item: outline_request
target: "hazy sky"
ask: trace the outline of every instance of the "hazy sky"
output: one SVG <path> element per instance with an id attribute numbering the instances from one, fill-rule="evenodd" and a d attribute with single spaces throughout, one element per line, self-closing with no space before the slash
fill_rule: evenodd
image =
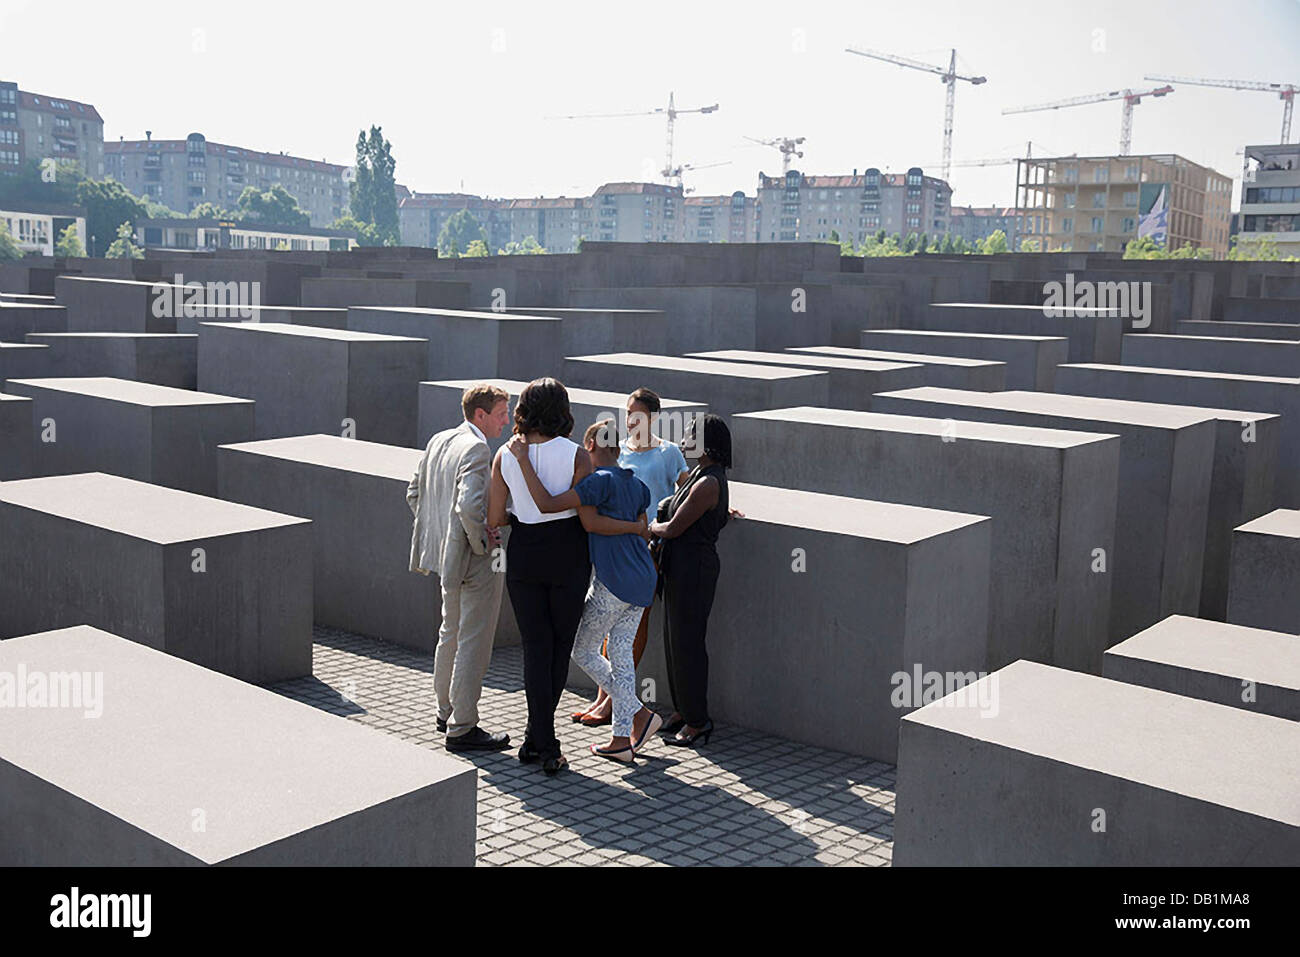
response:
<path id="1" fill-rule="evenodd" d="M 1026 141 L 1051 154 L 1117 152 L 1121 105 L 1116 102 L 1005 117 L 1002 108 L 1146 84 L 1145 72 L 1300 83 L 1300 0 L 1071 2 L 835 2 L 628 4 L 613 2 L 427 3 L 137 0 L 108 4 L 60 0 L 0 0 L 0 76 L 34 92 L 92 102 L 105 119 L 105 138 L 181 138 L 193 131 L 233 145 L 351 163 L 358 129 L 378 123 L 393 144 L 398 181 L 420 191 L 463 190 L 491 196 L 581 195 L 610 180 L 647 179 L 664 164 L 665 123 L 662 117 L 566 121 L 548 115 L 646 110 L 665 105 L 672 89 L 679 109 L 719 103 L 719 112 L 678 118 L 676 162 L 729 164 L 687 175 L 686 185 L 702 193 L 754 192 L 758 172 L 780 172 L 780 155 L 742 137 L 806 136 L 803 172 L 829 174 L 875 166 L 899 171 L 915 164 L 939 174 L 944 88 L 939 77 L 843 53 L 851 44 L 946 65 L 948 47 L 956 44 L 963 70 L 988 76 L 986 85 L 958 84 L 953 159 L 1022 155 Z M 1278 142 L 1282 105 L 1274 95 L 1183 86 L 1165 98 L 1145 100 L 1135 110 L 1132 152 L 1176 152 L 1240 178 L 1242 144 Z M 954 203 L 976 205 L 1013 202 L 1014 166 L 953 169 Z"/>

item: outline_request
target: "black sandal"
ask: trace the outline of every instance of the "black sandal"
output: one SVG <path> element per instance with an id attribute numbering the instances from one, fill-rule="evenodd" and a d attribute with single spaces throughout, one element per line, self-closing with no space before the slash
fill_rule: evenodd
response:
<path id="1" fill-rule="evenodd" d="M 672 746 L 694 748 L 707 743 L 713 729 L 713 723 L 710 719 L 704 726 L 697 730 L 695 734 L 684 738 L 674 736 L 663 739 L 665 744 Z"/>

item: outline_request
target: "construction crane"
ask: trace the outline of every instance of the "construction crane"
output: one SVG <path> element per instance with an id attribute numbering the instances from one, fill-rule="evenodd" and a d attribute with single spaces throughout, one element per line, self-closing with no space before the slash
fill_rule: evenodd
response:
<path id="1" fill-rule="evenodd" d="M 1225 79 L 1214 79 L 1172 76 L 1146 76 L 1145 80 L 1242 90 L 1276 92 L 1284 104 L 1280 143 L 1287 145 L 1290 141 L 1291 122 L 1296 93 L 1300 91 L 1300 85 Z"/>
<path id="2" fill-rule="evenodd" d="M 880 60 L 898 65 L 939 75 L 946 86 L 946 98 L 944 122 L 942 178 L 947 181 L 951 165 L 951 150 L 956 80 L 962 80 L 978 85 L 988 82 L 985 76 L 965 76 L 957 74 L 956 69 L 957 54 L 955 49 L 951 50 L 950 61 L 947 69 L 907 58 L 881 52 L 847 47 L 845 51 L 857 55 Z"/>
<path id="3" fill-rule="evenodd" d="M 732 161 L 723 161 L 705 164 L 695 164 L 685 163 L 678 166 L 671 171 L 672 177 L 676 179 L 676 185 L 683 186 L 683 193 L 688 194 L 695 191 L 693 188 L 684 188 L 682 180 L 682 173 L 685 171 L 694 171 L 730 165 Z"/>
<path id="4" fill-rule="evenodd" d="M 1130 155 L 1133 107 L 1145 96 L 1161 97 L 1173 92 L 1173 86 L 1166 85 L 1161 87 L 1137 91 L 1126 89 L 1019 107 L 1007 108 L 1002 111 L 1003 115 L 1083 105 L 1106 101 L 1123 100 L 1123 105 L 1119 155 L 1124 156 Z"/>
<path id="5" fill-rule="evenodd" d="M 782 169 L 783 175 L 788 173 L 794 157 L 801 158 L 805 155 L 798 147 L 805 141 L 805 137 L 792 138 L 788 137 L 765 139 L 761 139 L 745 136 L 744 139 L 756 144 L 775 148 L 779 150 L 782 156 Z"/>
<path id="6" fill-rule="evenodd" d="M 1028 141 L 1024 157 L 1001 157 L 956 161 L 950 164 L 954 167 L 982 167 L 1013 164 L 1022 159 L 1030 159 L 1033 155 L 1032 141 Z"/>
<path id="7" fill-rule="evenodd" d="M 652 110 L 621 113 L 570 115 L 547 118 L 558 119 L 610 118 L 655 115 L 665 115 L 667 119 L 666 152 L 666 161 L 661 173 L 665 181 L 671 181 L 676 168 L 673 163 L 674 141 L 674 127 L 676 119 L 679 115 L 695 113 L 708 114 L 718 111 L 719 107 L 717 103 L 700 108 L 679 110 L 675 107 L 674 94 L 670 92 L 667 108 L 656 108 Z"/>

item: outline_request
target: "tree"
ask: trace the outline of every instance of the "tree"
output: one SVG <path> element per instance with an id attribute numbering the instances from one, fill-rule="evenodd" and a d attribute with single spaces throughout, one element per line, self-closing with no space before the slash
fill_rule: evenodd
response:
<path id="1" fill-rule="evenodd" d="M 240 221 L 283 226 L 310 226 L 310 216 L 299 207 L 296 200 L 282 185 L 277 184 L 265 191 L 259 191 L 256 187 L 246 186 L 238 199 L 237 206 Z"/>
<path id="2" fill-rule="evenodd" d="M 991 234 L 983 241 L 982 253 L 986 255 L 991 255 L 1007 253 L 1009 249 L 1006 236 L 1003 230 L 998 229 Z"/>
<path id="3" fill-rule="evenodd" d="M 21 260 L 25 255 L 9 231 L 5 221 L 0 220 L 0 262 Z"/>
<path id="4" fill-rule="evenodd" d="M 360 222 L 348 214 L 332 222 L 329 228 L 339 230 L 349 231 L 355 233 L 358 245 L 363 246 L 378 246 L 383 245 L 373 224 Z"/>
<path id="5" fill-rule="evenodd" d="M 1019 251 L 1023 253 L 1035 253 L 1040 251 L 1040 240 L 1031 238 L 1025 238 L 1021 240 Z"/>
<path id="6" fill-rule="evenodd" d="M 842 256 L 855 256 L 858 255 L 851 233 L 840 243 Z"/>
<path id="7" fill-rule="evenodd" d="M 833 229 L 830 231 L 829 238 L 830 242 L 840 244 L 842 241 L 838 230 Z"/>
<path id="8" fill-rule="evenodd" d="M 55 246 L 54 252 L 56 256 L 67 258 L 80 258 L 85 256 L 85 250 L 78 235 L 76 225 L 72 223 L 61 232 Z"/>
<path id="9" fill-rule="evenodd" d="M 239 215 L 210 201 L 204 201 L 192 209 L 189 214 L 191 218 L 199 218 L 238 221 Z"/>
<path id="10" fill-rule="evenodd" d="M 546 254 L 547 250 L 542 247 L 535 236 L 529 235 L 519 242 L 511 241 L 502 249 L 498 250 L 499 255 L 529 255 Z"/>
<path id="11" fill-rule="evenodd" d="M 902 247 L 905 253 L 912 254 L 916 249 L 918 240 L 917 235 L 913 232 L 908 235 Z"/>
<path id="12" fill-rule="evenodd" d="M 395 162 L 391 152 L 391 143 L 382 136 L 382 127 L 371 126 L 368 137 L 365 130 L 359 132 L 356 144 L 356 176 L 350 187 L 350 210 L 352 218 L 359 222 L 373 225 L 381 244 L 396 245 L 401 243 L 397 208 L 395 176 Z"/>
<path id="13" fill-rule="evenodd" d="M 19 202 L 37 204 L 67 205 L 77 202 L 77 187 L 85 178 L 84 172 L 74 160 L 28 159 L 13 175 L 0 176 L 0 202 Z"/>
<path id="14" fill-rule="evenodd" d="M 88 249 L 91 256 L 104 255 L 104 250 L 124 222 L 133 227 L 137 220 L 147 216 L 146 205 L 115 180 L 107 179 L 101 181 L 85 180 L 77 184 L 77 203 L 87 209 L 87 228 L 90 238 Z"/>
<path id="15" fill-rule="evenodd" d="M 144 255 L 143 249 L 134 243 L 134 231 L 131 222 L 123 222 L 116 231 L 116 238 L 109 246 L 105 254 L 105 258 L 118 259 L 142 259 Z"/>
<path id="16" fill-rule="evenodd" d="M 940 254 L 954 254 L 954 244 L 952 234 L 946 232 L 940 245 Z"/>
<path id="17" fill-rule="evenodd" d="M 447 258 L 455 258 L 462 255 L 475 240 L 483 242 L 486 247 L 487 238 L 482 228 L 468 209 L 461 209 L 454 214 L 444 223 L 437 240 L 439 256 Z"/>
<path id="18" fill-rule="evenodd" d="M 490 256 L 491 254 L 485 240 L 475 239 L 469 244 L 464 255 L 468 258 L 481 258 Z"/>

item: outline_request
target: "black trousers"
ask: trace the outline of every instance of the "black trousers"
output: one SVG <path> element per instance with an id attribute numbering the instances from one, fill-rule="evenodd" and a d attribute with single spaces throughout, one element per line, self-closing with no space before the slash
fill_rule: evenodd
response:
<path id="1" fill-rule="evenodd" d="M 716 551 L 712 545 L 675 542 L 669 544 L 670 554 L 665 556 L 663 586 L 665 655 L 671 694 L 675 708 L 691 727 L 700 728 L 708 722 L 707 692 L 708 684 L 708 657 L 705 644 L 708 620 L 714 599 L 720 566 Z"/>
<path id="2" fill-rule="evenodd" d="M 512 531 L 507 546 L 506 585 L 520 632 L 524 663 L 524 682 L 529 714 L 524 743 L 546 758 L 561 753 L 553 719 L 568 677 L 569 661 L 590 580 L 591 569 L 587 535 L 577 516 L 549 522 L 528 524 L 511 519 Z"/>

